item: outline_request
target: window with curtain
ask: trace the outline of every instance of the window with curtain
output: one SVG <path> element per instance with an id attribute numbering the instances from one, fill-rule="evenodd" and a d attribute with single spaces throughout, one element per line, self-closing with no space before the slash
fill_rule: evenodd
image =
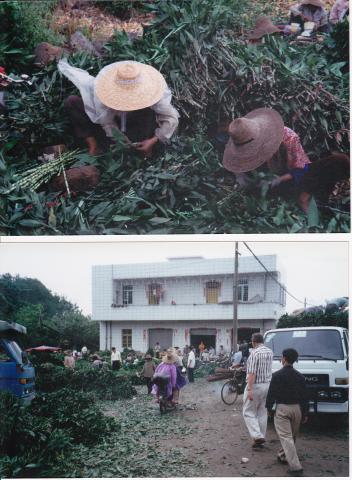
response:
<path id="1" fill-rule="evenodd" d="M 128 348 L 132 348 L 132 330 L 130 329 L 122 329 L 122 347 L 123 349 Z"/>
<path id="2" fill-rule="evenodd" d="M 217 304 L 219 299 L 220 293 L 221 283 L 218 281 L 207 281 L 205 287 L 206 304 Z"/>
<path id="3" fill-rule="evenodd" d="M 153 283 L 148 285 L 148 304 L 151 305 L 159 305 L 161 297 L 163 292 L 162 287 L 159 283 Z"/>

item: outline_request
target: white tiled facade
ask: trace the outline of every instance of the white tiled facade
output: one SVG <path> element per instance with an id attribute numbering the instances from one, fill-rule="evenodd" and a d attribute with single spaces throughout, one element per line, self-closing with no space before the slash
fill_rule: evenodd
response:
<path id="1" fill-rule="evenodd" d="M 122 349 L 122 330 L 132 330 L 132 349 L 144 352 L 150 347 L 150 336 L 155 329 L 166 328 L 170 345 L 182 347 L 198 337 L 191 336 L 196 334 L 194 329 L 204 329 L 205 333 L 210 332 L 216 347 L 223 345 L 226 351 L 231 349 L 233 306 L 233 278 L 234 262 L 233 258 L 219 259 L 185 258 L 155 263 L 94 266 L 92 280 L 93 299 L 92 320 L 100 322 L 100 349 L 105 350 L 115 346 Z M 276 322 L 285 310 L 285 292 L 274 280 L 271 275 L 282 283 L 282 271 L 275 254 L 259 257 L 271 274 L 266 273 L 262 266 L 252 257 L 239 257 L 239 283 L 248 282 L 248 297 L 238 305 L 239 337 L 249 335 L 248 331 L 242 329 L 255 329 L 262 332 L 274 327 Z M 220 286 L 216 303 L 207 303 L 206 283 L 210 281 L 218 281 Z M 159 305 L 149 305 L 148 290 L 151 283 L 160 285 Z M 132 291 L 132 304 L 124 304 L 123 290 L 128 286 Z"/>

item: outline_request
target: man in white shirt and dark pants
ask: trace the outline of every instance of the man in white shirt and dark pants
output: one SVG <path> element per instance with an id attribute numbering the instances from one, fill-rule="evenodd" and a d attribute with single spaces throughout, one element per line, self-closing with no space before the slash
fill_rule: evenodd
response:
<path id="1" fill-rule="evenodd" d="M 194 382 L 194 374 L 195 362 L 195 358 L 194 347 L 191 347 L 188 355 L 187 366 L 187 373 L 189 382 L 192 383 Z"/>
<path id="2" fill-rule="evenodd" d="M 112 370 L 119 370 L 121 366 L 121 353 L 114 347 L 112 347 L 111 356 L 111 362 Z"/>
<path id="3" fill-rule="evenodd" d="M 267 413 L 265 405 L 268 391 L 272 375 L 273 352 L 263 344 L 263 336 L 259 333 L 252 334 L 252 341 L 253 349 L 247 361 L 247 378 L 246 376 L 247 385 L 244 393 L 243 404 L 243 416 L 250 435 L 253 441 L 253 448 L 259 447 L 265 442 L 265 438 L 267 426 Z"/>

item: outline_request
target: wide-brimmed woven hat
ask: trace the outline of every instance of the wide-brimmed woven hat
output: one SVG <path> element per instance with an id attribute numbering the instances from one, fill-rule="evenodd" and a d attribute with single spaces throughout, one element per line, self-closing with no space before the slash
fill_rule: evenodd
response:
<path id="1" fill-rule="evenodd" d="M 162 74 L 153 67 L 142 63 L 130 61 L 124 61 L 111 64 L 103 68 L 99 73 L 95 80 L 95 91 L 98 98 L 103 104 L 115 110 L 124 111 L 130 111 L 142 109 L 152 106 L 160 100 L 166 88 L 166 83 Z"/>
<path id="2" fill-rule="evenodd" d="M 233 120 L 229 126 L 229 134 L 230 138 L 225 148 L 223 159 L 223 164 L 225 168 L 237 174 L 247 172 L 255 169 L 270 159 L 278 149 L 283 139 L 284 127 L 284 123 L 279 113 L 272 109 L 268 108 L 259 108 L 249 113 L 244 117 Z"/>
<path id="3" fill-rule="evenodd" d="M 312 5 L 318 7 L 324 8 L 325 7 L 324 3 L 320 0 L 302 0 L 301 3 L 301 5 Z"/>
<path id="4" fill-rule="evenodd" d="M 252 31 L 248 34 L 248 39 L 255 40 L 253 39 L 258 39 L 262 37 L 266 34 L 270 34 L 280 32 L 280 29 L 275 26 L 272 22 L 270 18 L 266 16 L 260 16 L 256 21 L 254 30 Z"/>
<path id="5" fill-rule="evenodd" d="M 173 349 L 168 349 L 166 355 L 165 354 L 162 358 L 163 363 L 172 364 L 174 364 L 178 359 L 175 353 L 174 353 Z"/>

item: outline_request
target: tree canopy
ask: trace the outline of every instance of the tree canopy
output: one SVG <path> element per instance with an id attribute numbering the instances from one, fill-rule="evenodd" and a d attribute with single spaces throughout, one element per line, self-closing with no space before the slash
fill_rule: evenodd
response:
<path id="1" fill-rule="evenodd" d="M 304 312 L 299 315 L 292 315 L 286 314 L 281 317 L 278 322 L 277 328 L 287 328 L 302 327 L 325 326 L 336 326 L 346 328 L 348 328 L 348 311 L 343 311 L 341 312 L 337 312 L 332 314 L 328 313 L 318 313 Z"/>
<path id="2" fill-rule="evenodd" d="M 91 349 L 98 349 L 99 338 L 98 326 L 95 322 L 91 322 L 89 317 L 83 315 L 78 306 L 73 304 L 63 297 L 53 293 L 37 279 L 15 276 L 6 273 L 0 277 L 0 319 L 8 321 L 14 321 L 23 325 L 27 328 L 27 337 L 23 339 L 23 343 L 26 347 L 44 344 L 56 346 L 81 348 L 84 344 Z"/>

